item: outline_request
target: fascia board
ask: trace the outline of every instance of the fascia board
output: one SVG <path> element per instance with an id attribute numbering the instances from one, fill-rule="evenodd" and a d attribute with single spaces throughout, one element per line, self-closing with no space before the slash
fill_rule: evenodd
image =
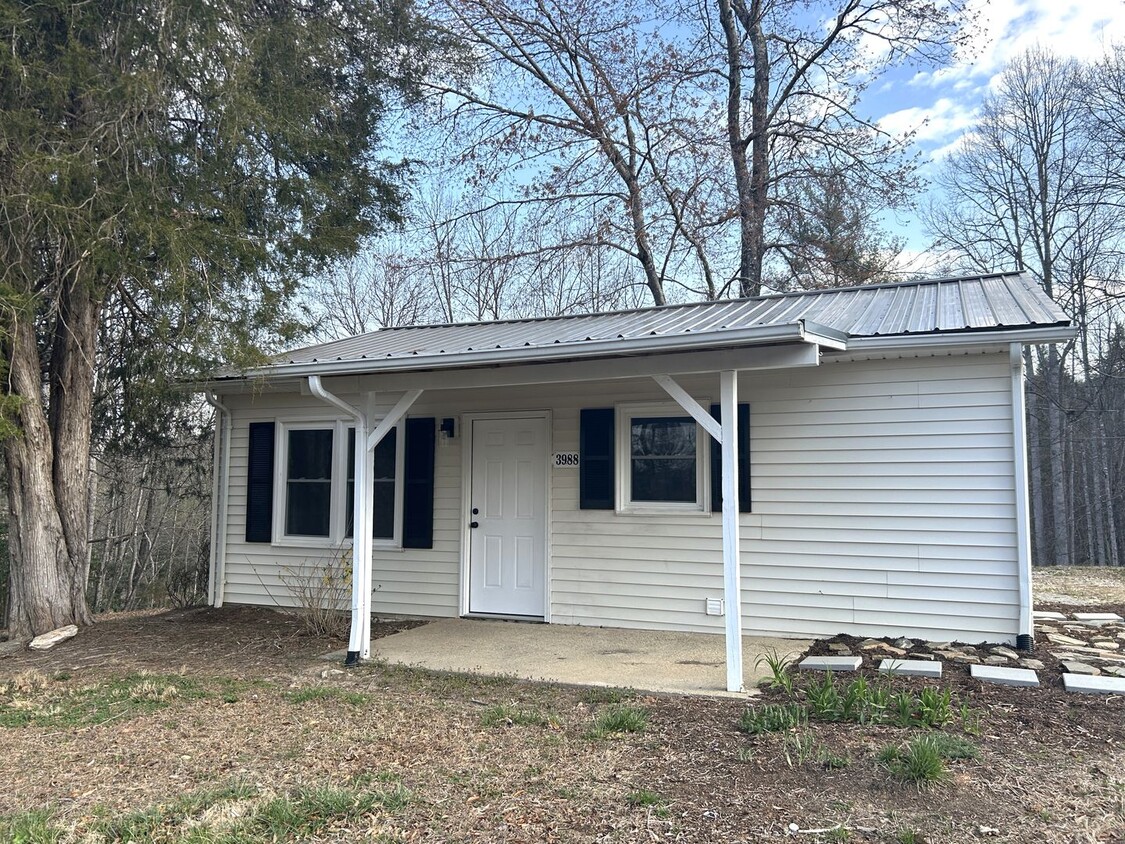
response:
<path id="1" fill-rule="evenodd" d="M 385 358 L 368 358 L 273 365 L 253 368 L 241 374 L 211 379 L 210 384 L 258 377 L 279 378 L 377 373 L 386 374 L 399 371 L 453 369 L 485 365 L 500 365 L 653 353 L 701 350 L 739 345 L 751 345 L 798 341 L 839 349 L 848 346 L 829 329 L 817 326 L 815 331 L 807 331 L 802 321 L 777 326 L 763 326 L 704 334 L 605 340 L 563 345 L 513 349 L 509 348 L 448 354 Z"/>
<path id="2" fill-rule="evenodd" d="M 996 344 L 1001 345 L 1015 342 L 1027 345 L 1064 342 L 1074 339 L 1077 335 L 1076 329 L 1070 326 L 1052 326 L 1041 328 L 1017 330 L 975 331 L 859 338 L 851 338 L 847 345 L 847 352 L 864 352 L 885 350 L 942 349 Z"/>

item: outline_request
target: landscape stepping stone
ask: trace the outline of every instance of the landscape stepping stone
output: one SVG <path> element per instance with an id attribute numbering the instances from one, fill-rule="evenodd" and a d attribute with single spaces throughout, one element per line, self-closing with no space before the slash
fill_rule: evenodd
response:
<path id="1" fill-rule="evenodd" d="M 1077 661 L 1062 661 L 1061 663 L 1065 671 L 1069 673 L 1087 675 L 1092 676 L 1101 674 L 1099 669 L 1095 667 L 1085 663 Z"/>
<path id="2" fill-rule="evenodd" d="M 1020 658 L 1019 654 L 1011 649 L 1003 646 L 999 646 L 991 649 L 990 653 L 994 655 L 1006 657 L 1011 660 L 1016 660 Z"/>
<path id="3" fill-rule="evenodd" d="M 1063 675 L 1064 688 L 1067 692 L 1097 694 L 1125 694 L 1125 677 L 1092 676 L 1068 673 Z"/>
<path id="4" fill-rule="evenodd" d="M 1050 611 L 1033 611 L 1033 618 L 1036 620 L 1066 620 L 1067 616 L 1062 613 Z"/>
<path id="5" fill-rule="evenodd" d="M 1025 687 L 1039 687 L 1039 682 L 1036 672 L 1028 669 L 983 665 L 971 665 L 970 669 L 971 677 L 986 683 Z"/>
<path id="6" fill-rule="evenodd" d="M 1055 644 L 1077 646 L 1084 646 L 1087 644 L 1085 640 L 1078 639 L 1061 634 L 1047 633 L 1047 639 Z"/>
<path id="7" fill-rule="evenodd" d="M 892 674 L 904 676 L 916 676 L 940 678 L 942 674 L 942 666 L 940 662 L 921 660 L 906 660 L 886 658 L 881 661 L 878 669 L 880 673 Z"/>
<path id="8" fill-rule="evenodd" d="M 1120 622 L 1125 621 L 1125 618 L 1115 613 L 1074 613 L 1074 618 L 1079 621 L 1098 622 Z"/>
<path id="9" fill-rule="evenodd" d="M 1019 659 L 1019 665 L 1027 669 L 1042 670 L 1045 668 L 1045 664 L 1040 660 L 1032 658 Z"/>
<path id="10" fill-rule="evenodd" d="M 858 656 L 809 656 L 800 662 L 798 668 L 802 670 L 813 670 L 842 672 L 858 670 L 862 663 L 862 658 Z"/>

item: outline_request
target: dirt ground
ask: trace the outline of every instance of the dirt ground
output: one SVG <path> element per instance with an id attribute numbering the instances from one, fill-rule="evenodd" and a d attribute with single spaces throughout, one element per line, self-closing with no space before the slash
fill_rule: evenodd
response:
<path id="1" fill-rule="evenodd" d="M 337 829 L 321 840 L 560 842 L 862 841 L 867 842 L 1125 842 L 1125 697 L 1065 695 L 1050 664 L 1040 690 L 980 685 L 962 668 L 947 669 L 943 682 L 892 680 L 896 688 L 917 692 L 928 684 L 952 690 L 955 720 L 944 729 L 970 739 L 980 756 L 951 762 L 949 779 L 924 789 L 899 782 L 879 760 L 881 749 L 905 742 L 919 731 L 894 727 L 811 721 L 806 728 L 750 737 L 737 728 L 746 703 L 727 699 L 622 695 L 626 704 L 650 712 L 645 730 L 606 737 L 590 734 L 596 717 L 618 704 L 603 691 L 426 672 L 375 664 L 345 671 L 321 657 L 344 643 L 301 636 L 295 617 L 268 610 L 224 609 L 112 615 L 47 654 L 24 652 L 0 659 L 0 681 L 18 677 L 29 691 L 0 696 L 0 708 L 37 707 L 43 721 L 0 728 L 0 816 L 46 807 L 65 822 L 154 806 L 186 792 L 236 781 L 279 792 L 296 785 L 342 783 L 364 773 L 394 778 L 414 795 L 404 810 L 363 829 Z M 72 695 L 138 672 L 192 678 L 199 692 L 132 709 L 102 723 L 53 724 L 43 697 Z M 1055 606 L 1101 594 L 1107 606 L 1125 607 L 1125 598 L 1083 581 L 1071 596 L 1055 572 L 1036 587 Z M 752 703 L 787 699 L 775 688 Z M 395 632 L 397 625 L 375 625 L 375 636 Z"/>

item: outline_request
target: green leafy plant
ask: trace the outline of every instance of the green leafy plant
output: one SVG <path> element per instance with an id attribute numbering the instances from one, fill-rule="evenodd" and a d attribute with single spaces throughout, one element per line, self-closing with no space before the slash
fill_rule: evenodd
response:
<path id="1" fill-rule="evenodd" d="M 588 734 L 591 738 L 605 738 L 615 734 L 643 732 L 647 725 L 649 714 L 645 708 L 629 705 L 617 705 L 601 713 L 595 720 L 594 725 Z"/>
<path id="2" fill-rule="evenodd" d="M 482 724 L 487 727 L 506 726 L 547 726 L 550 722 L 549 718 L 538 711 L 521 709 L 512 705 L 498 705 L 487 708 L 482 714 L 481 719 Z"/>
<path id="3" fill-rule="evenodd" d="M 841 712 L 841 699 L 832 672 L 828 671 L 819 683 L 815 683 L 808 688 L 806 695 L 810 716 L 820 720 L 839 720 Z"/>
<path id="4" fill-rule="evenodd" d="M 634 689 L 614 687 L 591 687 L 582 690 L 579 696 L 580 701 L 589 705 L 610 704 L 617 704 L 635 697 L 636 693 Z"/>
<path id="5" fill-rule="evenodd" d="M 337 700 L 353 706 L 361 706 L 369 703 L 369 697 L 362 693 L 350 691 L 331 686 L 309 686 L 293 691 L 284 693 L 283 698 L 287 701 L 294 704 L 300 704 L 317 701 Z"/>
<path id="6" fill-rule="evenodd" d="M 782 688 L 791 698 L 794 694 L 794 680 L 790 670 L 793 662 L 792 656 L 783 656 L 775 649 L 766 649 L 766 652 L 755 661 L 755 670 L 760 669 L 763 664 L 768 667 L 771 675 L 768 681 L 771 688 Z"/>
<path id="7" fill-rule="evenodd" d="M 750 707 L 743 711 L 738 727 L 744 732 L 753 735 L 769 732 L 775 732 L 799 727 L 808 722 L 808 712 L 806 708 L 798 704 L 769 704 L 759 707 Z"/>
<path id="8" fill-rule="evenodd" d="M 941 748 L 932 735 L 925 735 L 914 739 L 901 748 L 886 749 L 880 756 L 880 761 L 886 764 L 892 775 L 901 780 L 912 783 L 921 788 L 943 781 L 949 776 Z"/>
<path id="9" fill-rule="evenodd" d="M 902 691 L 892 695 L 889 701 L 889 712 L 894 723 L 901 727 L 907 728 L 915 725 L 915 698 L 910 692 Z"/>
<path id="10" fill-rule="evenodd" d="M 919 720 L 923 725 L 934 728 L 939 728 L 952 720 L 951 701 L 951 691 L 947 688 L 940 691 L 930 686 L 922 689 L 918 699 Z"/>
<path id="11" fill-rule="evenodd" d="M 979 713 L 963 702 L 959 707 L 960 722 L 962 730 L 969 735 L 979 736 L 981 732 Z"/>

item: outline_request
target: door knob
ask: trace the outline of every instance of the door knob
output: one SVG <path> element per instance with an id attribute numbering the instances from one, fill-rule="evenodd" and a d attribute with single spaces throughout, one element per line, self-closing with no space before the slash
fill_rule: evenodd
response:
<path id="1" fill-rule="evenodd" d="M 474 515 L 478 515 L 479 513 L 479 509 L 474 507 L 473 509 L 472 507 L 472 514 Z"/>
<path id="2" fill-rule="evenodd" d="M 476 521 L 472 521 L 469 525 L 470 528 L 474 529 L 479 527 L 479 523 Z"/>

